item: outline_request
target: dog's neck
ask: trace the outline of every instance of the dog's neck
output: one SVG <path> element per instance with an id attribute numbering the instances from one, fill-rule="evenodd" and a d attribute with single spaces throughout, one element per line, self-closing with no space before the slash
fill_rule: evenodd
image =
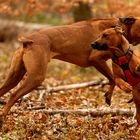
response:
<path id="1" fill-rule="evenodd" d="M 123 35 L 121 37 L 121 43 L 117 45 L 119 46 L 115 47 L 112 47 L 111 50 L 114 56 L 115 55 L 118 57 L 125 55 L 129 48 L 130 48 L 130 44 L 129 43 Z"/>

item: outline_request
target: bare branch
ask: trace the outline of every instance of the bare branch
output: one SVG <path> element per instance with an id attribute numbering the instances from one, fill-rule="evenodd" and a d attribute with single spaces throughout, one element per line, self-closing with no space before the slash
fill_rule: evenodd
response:
<path id="1" fill-rule="evenodd" d="M 75 84 L 65 85 L 54 87 L 50 87 L 46 89 L 46 88 L 42 86 L 37 88 L 37 90 L 45 90 L 50 93 L 51 92 L 55 92 L 63 90 L 75 89 L 79 88 L 83 88 L 91 86 L 104 85 L 108 84 L 108 81 L 106 80 L 101 79 L 97 79 L 96 81 L 85 82 L 83 83 Z"/>
<path id="2" fill-rule="evenodd" d="M 38 112 L 43 112 L 50 115 L 59 114 L 76 114 L 85 116 L 90 114 L 91 115 L 95 117 L 97 117 L 110 114 L 113 115 L 124 115 L 133 116 L 135 111 L 135 109 L 133 108 L 130 109 L 118 108 L 103 107 L 88 109 L 79 109 L 75 110 L 69 109 L 51 109 L 45 110 L 47 109 L 41 109 L 38 107 L 34 108 L 36 107 L 32 108 L 31 108 L 27 111 L 28 110 L 24 111 L 17 111 L 17 113 L 31 112 L 40 113 Z"/>

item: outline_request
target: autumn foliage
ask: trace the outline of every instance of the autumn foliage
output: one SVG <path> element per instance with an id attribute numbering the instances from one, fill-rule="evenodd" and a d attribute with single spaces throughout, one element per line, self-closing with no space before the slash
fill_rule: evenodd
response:
<path id="1" fill-rule="evenodd" d="M 126 93 L 116 87 L 113 95 L 111 107 L 106 104 L 104 98 L 104 94 L 108 89 L 108 85 L 98 85 L 84 88 L 55 91 L 50 93 L 45 90 L 34 90 L 25 97 L 19 100 L 12 108 L 0 130 L 0 140 L 74 140 L 140 140 L 140 127 L 136 125 L 136 121 L 132 115 L 128 114 L 123 115 L 118 114 L 114 115 L 110 113 L 102 116 L 96 116 L 91 113 L 83 115 L 71 113 L 54 113 L 56 114 L 47 113 L 47 111 L 64 110 L 71 110 L 76 111 L 82 109 L 89 109 L 108 108 L 114 110 L 114 108 L 131 110 L 135 107 L 133 102 L 129 104 L 127 103 L 132 97 L 131 93 Z M 86 19 L 91 17 L 96 18 L 104 18 L 114 16 L 114 17 L 131 15 L 136 16 L 140 16 L 140 0 L 0 0 L 0 77 L 0 87 L 6 77 L 8 68 L 15 49 L 22 45 L 15 41 L 20 32 L 28 33 L 36 30 L 41 27 L 45 27 L 40 23 L 44 22 L 47 27 L 50 26 L 50 19 L 53 25 L 67 24 L 76 21 Z M 46 78 L 42 85 L 45 87 L 54 87 L 71 84 L 93 81 L 104 77 L 93 68 L 79 68 L 78 66 L 69 64 L 62 61 L 54 60 L 49 65 Z M 1 104 L 6 102 L 13 91 L 11 91 L 0 99 L 0 112 L 3 106 Z M 16 19 L 31 22 L 38 22 L 41 24 L 28 23 L 22 23 L 18 21 L 14 21 Z M 45 95 L 41 97 L 41 93 L 45 93 Z M 60 19 L 57 22 L 56 19 Z M 13 20 L 9 21 L 9 19 Z"/>
<path id="2" fill-rule="evenodd" d="M 88 12 L 87 17 L 89 16 L 98 18 L 99 17 L 121 16 L 131 15 L 138 16 L 139 16 L 140 12 L 140 8 L 139 6 L 140 0 L 116 0 L 118 1 L 110 0 L 5 0 L 1 0 L 0 5 L 0 15 L 3 17 L 11 16 L 13 17 L 24 16 L 22 15 L 31 16 L 29 17 L 34 16 L 40 14 L 44 14 L 46 15 L 51 13 L 52 14 L 56 14 L 61 17 L 64 16 L 72 17 L 71 16 L 73 15 L 74 17 L 75 12 L 73 12 L 73 8 L 74 9 L 80 10 L 81 3 L 85 5 L 89 9 L 89 14 Z M 86 8 L 85 11 L 85 12 L 88 11 Z M 84 12 L 80 15 L 81 16 L 82 16 Z"/>

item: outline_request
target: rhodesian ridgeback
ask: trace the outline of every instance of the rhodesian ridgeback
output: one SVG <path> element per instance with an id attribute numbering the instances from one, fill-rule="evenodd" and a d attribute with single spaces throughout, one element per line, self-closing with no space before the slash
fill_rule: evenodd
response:
<path id="1" fill-rule="evenodd" d="M 123 18 L 119 18 L 120 22 L 120 24 L 124 32 L 124 36 L 126 37 L 130 44 L 131 42 L 134 46 L 135 45 L 140 43 L 140 17 L 125 17 Z"/>
<path id="2" fill-rule="evenodd" d="M 93 41 L 92 46 L 94 49 L 108 51 L 112 54 L 112 58 L 113 64 L 112 62 L 113 71 L 115 79 L 116 85 L 117 85 L 123 90 L 132 90 L 133 98 L 136 108 L 136 118 L 138 123 L 140 124 L 140 70 L 140 59 L 137 55 L 136 53 L 131 47 L 129 43 L 123 35 L 122 29 L 118 28 L 111 29 L 107 29 L 104 31 L 102 33 L 98 39 L 94 42 Z"/>
<path id="3" fill-rule="evenodd" d="M 76 23 L 70 25 L 60 26 L 44 29 L 33 33 L 26 37 L 19 38 L 19 41 L 24 45 L 17 49 L 14 54 L 9 71 L 9 73 L 4 83 L 0 89 L 0 97 L 16 86 L 22 79 L 25 74 L 28 76 L 23 81 L 20 87 L 18 87 L 16 91 L 11 94 L 10 98 L 4 107 L 2 113 L 1 111 L 1 116 L 6 116 L 10 109 L 18 99 L 25 95 L 40 85 L 45 78 L 48 64 L 51 59 L 57 59 L 72 63 L 82 67 L 86 67 L 93 66 L 105 76 L 109 79 L 110 87 L 106 95 L 112 94 L 115 84 L 112 72 L 106 63 L 106 60 L 110 58 L 111 56 L 109 51 L 101 51 L 93 50 L 90 46 L 91 42 L 98 37 L 101 31 L 116 25 L 119 20 L 112 18 L 110 19 L 89 20 Z M 109 104 L 111 99 L 106 98 Z"/>

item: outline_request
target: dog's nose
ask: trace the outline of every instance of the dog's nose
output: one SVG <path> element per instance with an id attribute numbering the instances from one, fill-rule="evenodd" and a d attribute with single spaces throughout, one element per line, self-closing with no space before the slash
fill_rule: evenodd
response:
<path id="1" fill-rule="evenodd" d="M 96 49 L 98 42 L 92 42 L 91 45 L 92 48 Z"/>
<path id="2" fill-rule="evenodd" d="M 91 43 L 91 47 L 94 49 L 101 50 L 107 50 L 108 48 L 107 44 L 101 43 L 97 41 Z"/>

